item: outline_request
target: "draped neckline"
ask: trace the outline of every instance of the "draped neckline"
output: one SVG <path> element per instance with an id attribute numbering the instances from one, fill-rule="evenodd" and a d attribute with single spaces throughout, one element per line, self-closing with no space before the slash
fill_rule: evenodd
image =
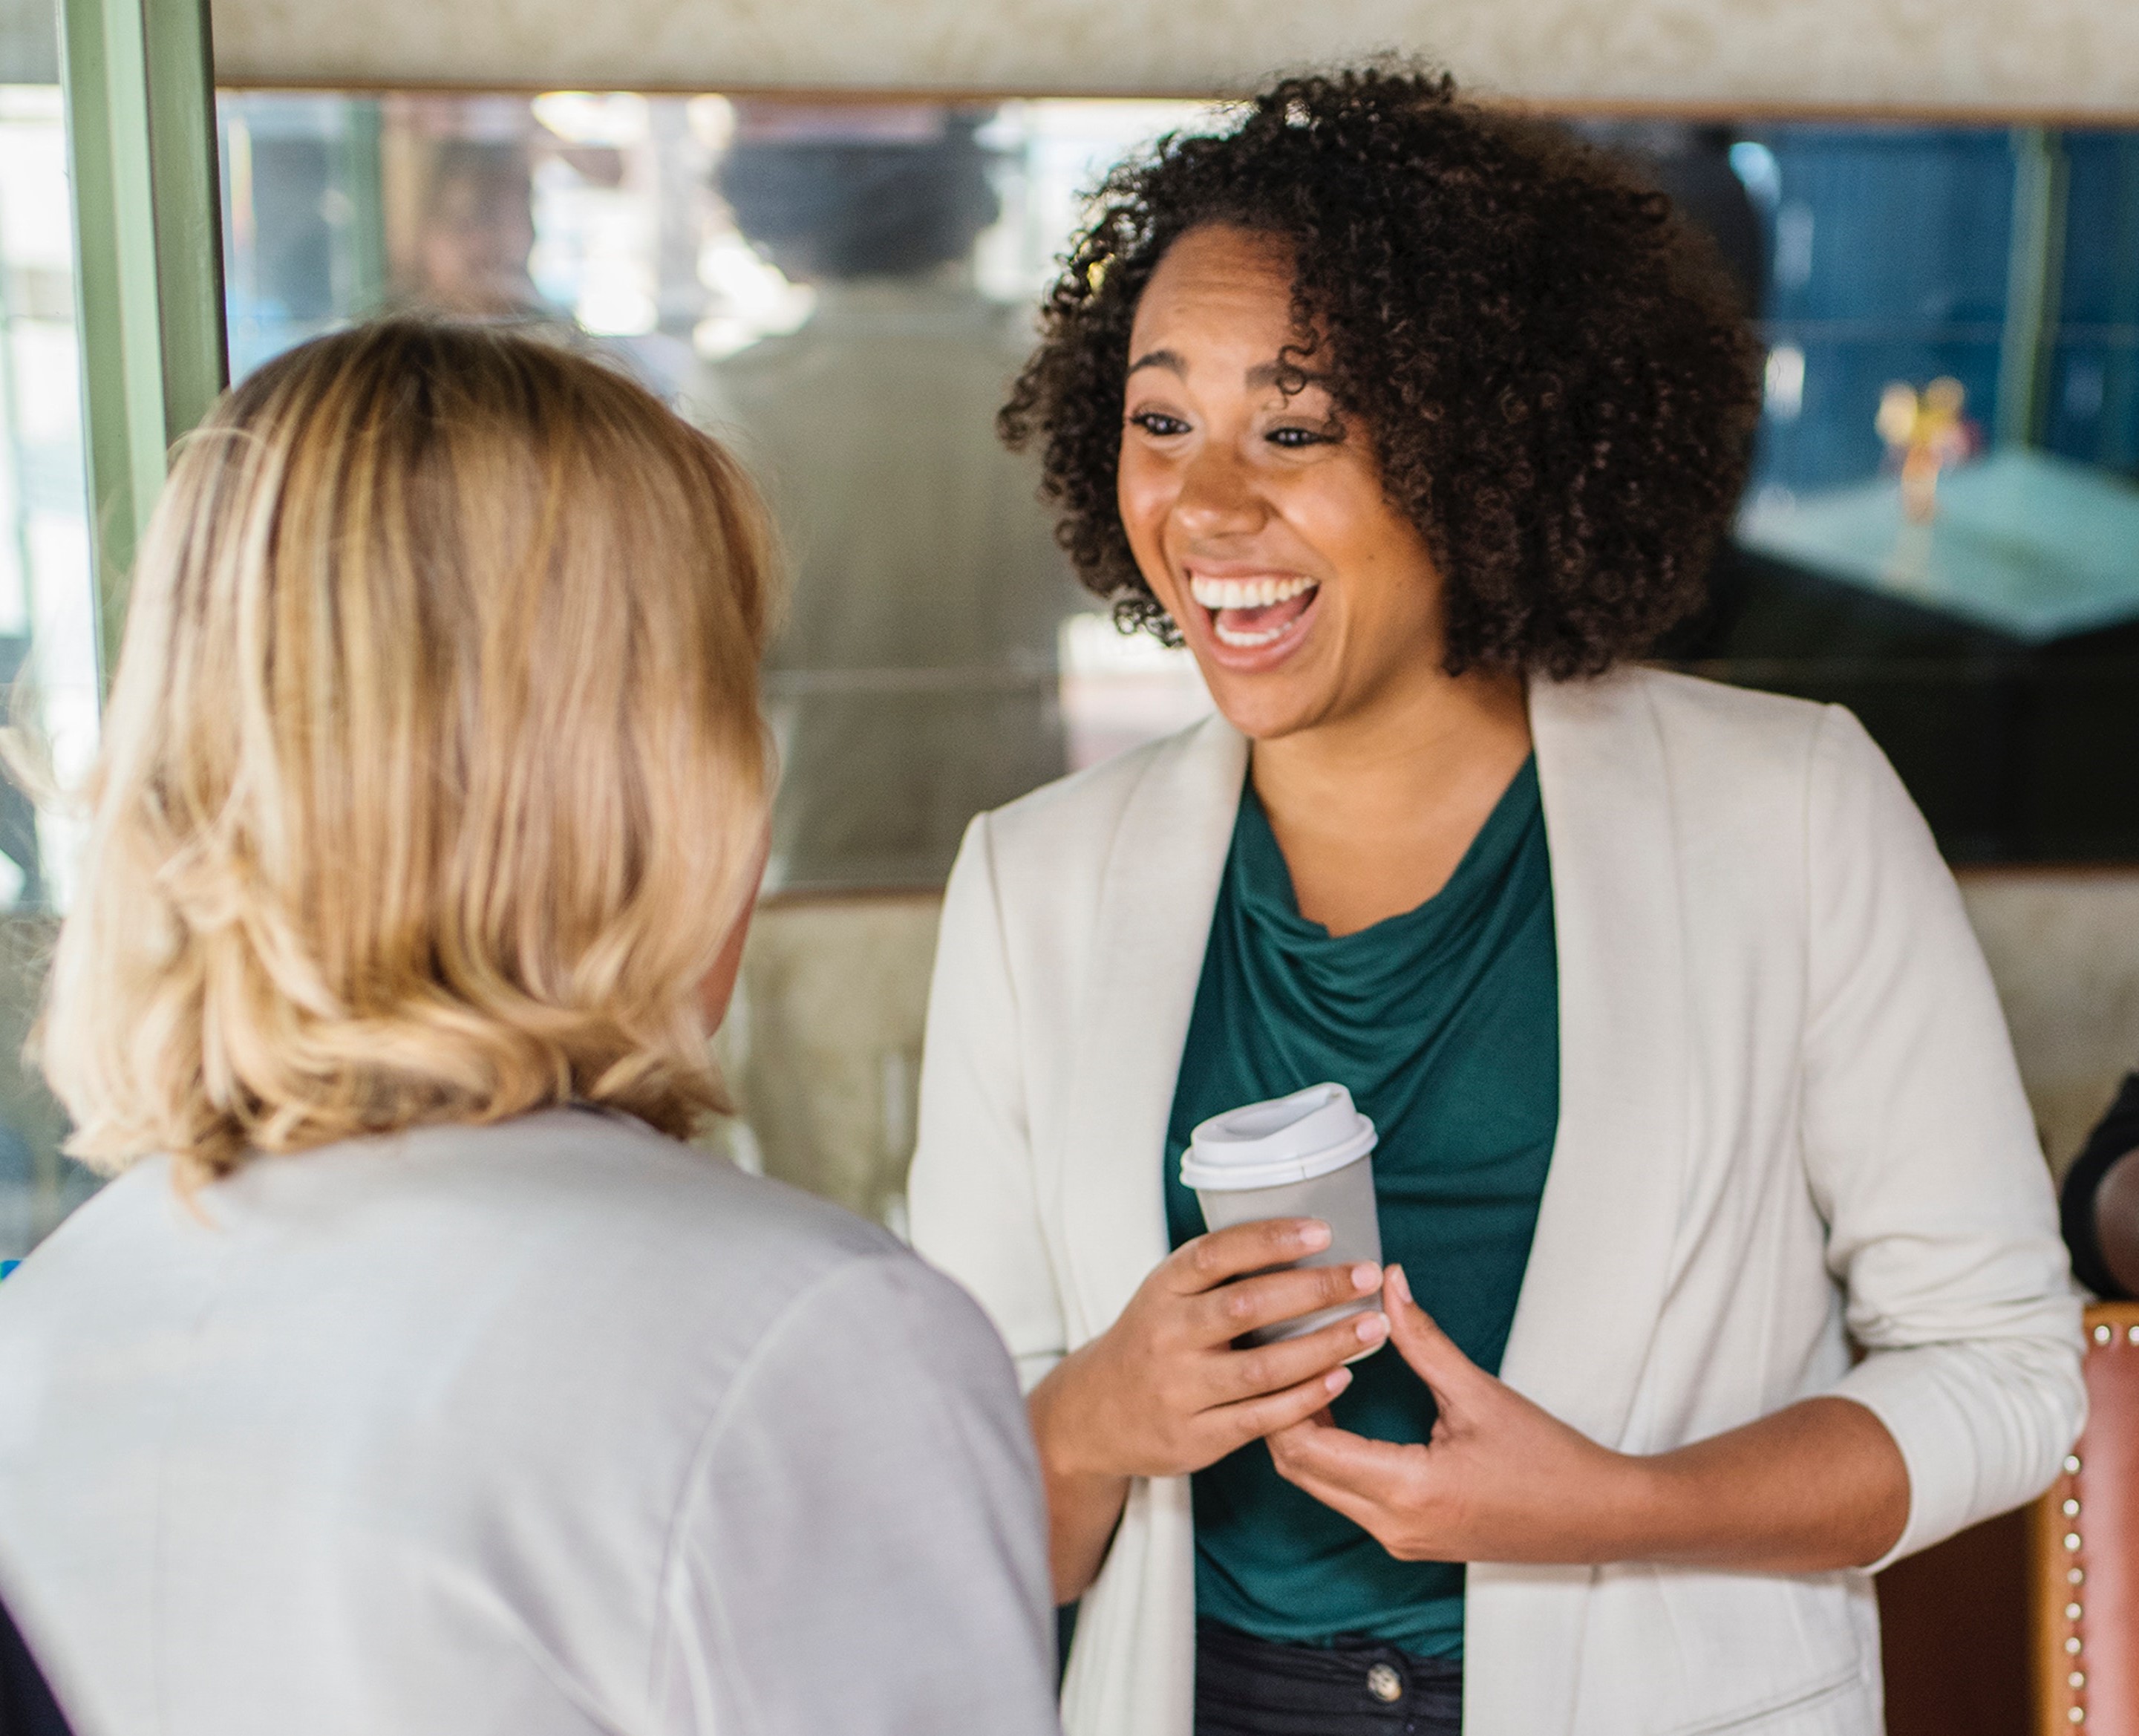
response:
<path id="1" fill-rule="evenodd" d="M 1233 890 L 1241 923 L 1317 987 L 1342 1003 L 1365 1001 L 1385 1007 L 1388 998 L 1415 992 L 1421 974 L 1477 944 L 1477 925 L 1505 904 L 1510 879 L 1521 871 L 1525 841 L 1541 816 L 1541 797 L 1534 753 L 1518 771 L 1442 888 L 1418 905 L 1346 934 L 1338 935 L 1300 913 L 1289 868 L 1251 777 L 1244 782 L 1236 836 Z"/>

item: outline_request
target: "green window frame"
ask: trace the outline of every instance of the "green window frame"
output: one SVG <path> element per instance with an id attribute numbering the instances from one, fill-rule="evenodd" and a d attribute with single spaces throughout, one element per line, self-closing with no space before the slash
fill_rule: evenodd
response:
<path id="1" fill-rule="evenodd" d="M 98 601 L 99 669 L 107 692 L 119 650 L 134 554 L 165 476 L 169 447 L 204 416 L 228 381 L 211 29 L 207 0 L 59 0 L 61 52 L 72 180 L 86 450 Z"/>

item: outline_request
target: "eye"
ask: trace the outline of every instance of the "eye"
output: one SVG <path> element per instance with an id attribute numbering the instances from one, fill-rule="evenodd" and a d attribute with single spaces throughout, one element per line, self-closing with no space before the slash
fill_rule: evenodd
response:
<path id="1" fill-rule="evenodd" d="M 1134 413 L 1128 419 L 1131 424 L 1156 438 L 1168 438 L 1189 432 L 1189 424 L 1180 419 L 1154 409 Z"/>
<path id="2" fill-rule="evenodd" d="M 1334 444 L 1342 438 L 1340 431 L 1328 428 L 1318 429 L 1292 425 L 1271 429 L 1265 438 L 1272 444 L 1288 449 L 1296 449 L 1324 444 Z"/>

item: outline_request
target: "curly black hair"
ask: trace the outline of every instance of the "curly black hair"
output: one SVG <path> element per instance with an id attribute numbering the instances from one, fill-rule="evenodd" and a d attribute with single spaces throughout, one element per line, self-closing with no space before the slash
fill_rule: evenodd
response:
<path id="1" fill-rule="evenodd" d="M 1386 64 L 1275 83 L 1221 136 L 1172 135 L 1111 174 L 1041 311 L 1041 341 L 998 419 L 1011 445 L 1043 444 L 1045 496 L 1060 509 L 1058 537 L 1088 587 L 1114 602 L 1117 619 L 1177 644 L 1180 635 L 1137 568 L 1115 503 L 1128 347 L 1138 297 L 1172 242 L 1202 224 L 1241 226 L 1290 243 L 1298 343 L 1281 360 L 1327 382 L 1340 417 L 1357 417 L 1373 434 L 1388 497 L 1423 534 L 1446 586 L 1446 669 L 1577 676 L 1642 654 L 1703 602 L 1707 572 L 1744 483 L 1759 399 L 1755 341 L 1714 249 L 1627 166 L 1547 123 L 1459 98 L 1451 78 Z"/>

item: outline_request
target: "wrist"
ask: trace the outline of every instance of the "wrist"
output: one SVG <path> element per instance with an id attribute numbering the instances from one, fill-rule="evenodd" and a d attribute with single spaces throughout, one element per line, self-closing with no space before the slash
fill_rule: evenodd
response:
<path id="1" fill-rule="evenodd" d="M 1685 1523 L 1685 1481 L 1671 1453 L 1650 1454 L 1612 1452 L 1611 1496 L 1599 1506 L 1603 1530 L 1594 1559 L 1605 1562 L 1667 1558 L 1676 1552 L 1678 1534 Z"/>
<path id="2" fill-rule="evenodd" d="M 1044 1479 L 1050 1488 L 1099 1481 L 1107 1474 L 1089 1451 L 1080 1422 L 1089 1418 L 1092 1406 L 1079 1400 L 1077 1390 L 1084 1351 L 1070 1352 L 1033 1388 L 1027 1399 L 1028 1417 Z"/>

